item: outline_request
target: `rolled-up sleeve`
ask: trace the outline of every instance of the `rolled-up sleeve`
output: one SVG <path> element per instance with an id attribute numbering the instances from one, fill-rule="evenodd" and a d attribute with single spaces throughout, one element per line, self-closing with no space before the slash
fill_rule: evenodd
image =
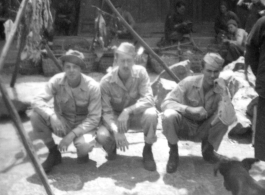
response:
<path id="1" fill-rule="evenodd" d="M 56 93 L 56 88 L 57 78 L 53 76 L 45 86 L 44 91 L 39 94 L 33 98 L 33 100 L 31 103 L 31 105 L 34 111 L 41 115 L 47 122 L 52 114 L 53 115 L 55 112 L 52 106 L 51 106 L 47 103 L 53 98 Z"/>
<path id="2" fill-rule="evenodd" d="M 82 122 L 82 123 L 77 126 L 73 131 L 78 137 L 91 131 L 97 127 L 99 123 L 101 115 L 102 110 L 101 101 L 101 94 L 99 85 L 95 82 L 89 86 L 89 95 L 90 93 L 89 99 L 88 112 L 87 116 Z"/>
<path id="3" fill-rule="evenodd" d="M 139 91 L 140 97 L 134 105 L 130 106 L 130 108 L 134 114 L 136 114 L 144 112 L 147 108 L 154 107 L 155 105 L 154 99 L 149 77 L 145 69 L 142 69 L 140 73 L 139 83 L 140 83 L 139 87 Z"/>
<path id="4" fill-rule="evenodd" d="M 187 105 L 185 105 L 185 99 L 184 101 L 186 91 L 187 89 L 186 90 L 187 84 L 186 86 L 185 80 L 182 80 L 181 82 L 177 84 L 177 85 L 172 91 L 168 93 L 166 97 L 162 103 L 161 106 L 162 111 L 164 111 L 167 109 L 172 109 L 177 111 L 181 113 L 185 113 L 185 111 L 187 107 Z"/>

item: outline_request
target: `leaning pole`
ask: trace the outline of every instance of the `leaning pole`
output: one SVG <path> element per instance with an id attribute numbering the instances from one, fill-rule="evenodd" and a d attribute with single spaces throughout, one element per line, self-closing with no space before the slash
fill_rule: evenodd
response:
<path id="1" fill-rule="evenodd" d="M 162 60 L 149 46 L 133 29 L 125 20 L 114 6 L 111 2 L 110 0 L 105 0 L 112 10 L 119 18 L 122 23 L 127 29 L 134 37 L 146 50 L 152 57 L 156 59 L 163 68 L 171 77 L 174 81 L 178 83 L 180 80 L 168 67 Z"/>

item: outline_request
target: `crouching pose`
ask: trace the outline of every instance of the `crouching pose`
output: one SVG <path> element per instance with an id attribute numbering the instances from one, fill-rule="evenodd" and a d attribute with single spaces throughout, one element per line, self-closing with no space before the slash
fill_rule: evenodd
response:
<path id="1" fill-rule="evenodd" d="M 68 146 L 73 142 L 77 150 L 77 163 L 86 163 L 89 159 L 88 154 L 96 144 L 95 138 L 96 134 L 96 129 L 99 123 L 101 115 L 101 97 L 99 84 L 91 78 L 81 73 L 81 69 L 85 66 L 84 60 L 84 56 L 81 52 L 74 50 L 69 50 L 66 54 L 61 57 L 63 64 L 64 72 L 57 74 L 49 80 L 43 93 L 37 96 L 32 103 L 33 111 L 31 115 L 31 122 L 33 127 L 33 131 L 37 133 L 49 150 L 49 155 L 42 165 L 46 173 L 50 171 L 54 165 L 60 164 L 62 160 L 61 153 L 67 151 Z M 53 133 L 62 138 L 62 139 L 57 147 L 52 137 L 52 133 Z M 49 107 L 48 101 L 54 98 L 54 108 Z"/>
<path id="2" fill-rule="evenodd" d="M 167 172 L 172 173 L 176 171 L 179 159 L 177 143 L 179 139 L 185 139 L 193 141 L 202 141 L 202 153 L 204 160 L 214 164 L 216 162 L 222 157 L 214 151 L 218 149 L 223 137 L 228 129 L 228 125 L 232 124 L 235 120 L 235 112 L 229 96 L 229 93 L 225 85 L 224 80 L 218 78 L 224 61 L 218 53 L 207 53 L 204 57 L 202 63 L 202 75 L 190 76 L 181 81 L 166 97 L 161 106 L 163 111 L 162 120 L 163 132 L 167 139 L 170 150 L 169 159 L 167 163 Z"/>
<path id="3" fill-rule="evenodd" d="M 128 148 L 128 143 L 125 134 L 132 123 L 140 123 L 144 133 L 145 145 L 143 149 L 143 160 L 144 168 L 150 171 L 156 171 L 156 166 L 152 152 L 152 145 L 156 140 L 156 132 L 155 134 L 158 118 L 154 102 L 152 91 L 148 74 L 144 68 L 135 64 L 134 59 L 136 55 L 135 48 L 131 43 L 124 42 L 115 50 L 113 70 L 102 78 L 100 85 L 102 98 L 102 107 L 103 111 L 102 116 L 103 120 L 103 124 L 99 129 L 98 134 L 102 135 L 101 138 L 105 135 L 105 140 L 98 140 L 98 141 L 109 154 L 111 158 L 115 157 L 116 149 L 112 153 L 109 149 L 104 147 L 106 140 L 115 140 L 116 144 L 116 147 L 124 151 Z M 106 142 L 110 144 L 110 141 Z"/>

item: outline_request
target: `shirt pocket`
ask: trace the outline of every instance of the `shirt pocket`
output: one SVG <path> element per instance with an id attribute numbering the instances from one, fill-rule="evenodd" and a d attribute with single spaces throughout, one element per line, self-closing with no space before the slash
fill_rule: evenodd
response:
<path id="1" fill-rule="evenodd" d="M 70 104 L 69 103 L 69 97 L 64 95 L 59 95 L 61 96 L 57 96 L 56 99 L 58 103 L 58 105 L 59 111 L 63 113 L 69 111 Z"/>

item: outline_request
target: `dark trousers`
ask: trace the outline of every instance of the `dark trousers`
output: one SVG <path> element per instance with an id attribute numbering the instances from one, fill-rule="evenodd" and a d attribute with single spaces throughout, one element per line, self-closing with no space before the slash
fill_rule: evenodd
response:
<path id="1" fill-rule="evenodd" d="M 257 110 L 257 120 L 256 125 L 255 142 L 255 147 L 254 145 L 255 151 L 255 158 L 256 158 L 260 160 L 265 161 L 265 98 L 259 96 Z"/>

